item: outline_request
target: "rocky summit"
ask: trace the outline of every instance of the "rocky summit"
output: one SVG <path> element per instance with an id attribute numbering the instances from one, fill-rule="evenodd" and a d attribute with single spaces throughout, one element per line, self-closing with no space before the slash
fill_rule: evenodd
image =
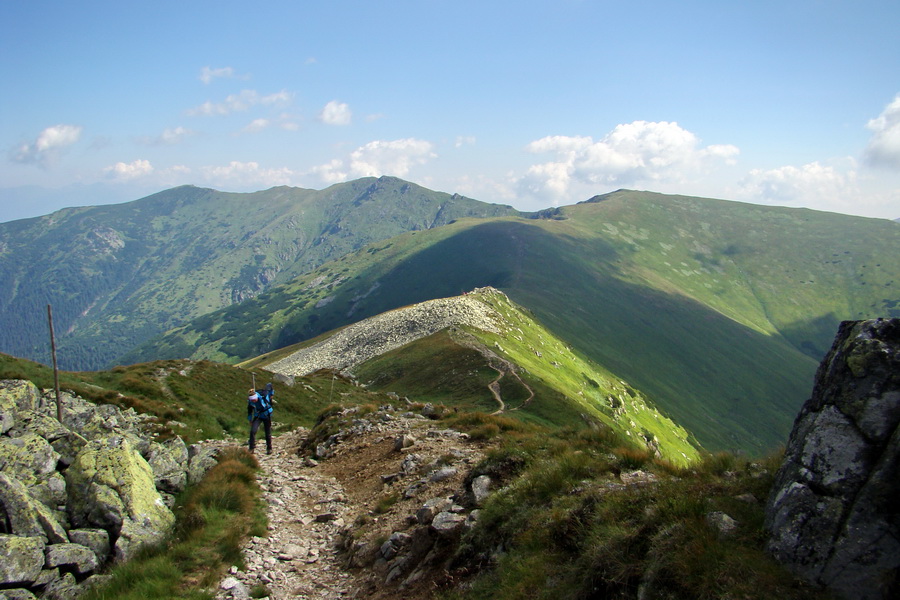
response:
<path id="1" fill-rule="evenodd" d="M 198 480 L 215 461 L 211 449 L 187 448 L 181 438 L 159 440 L 151 417 L 110 405 L 95 405 L 65 392 L 62 396 L 62 421 L 58 420 L 55 394 L 41 391 L 29 381 L 0 380 L 0 589 L 4 597 L 61 599 L 76 597 L 80 590 L 103 577 L 95 573 L 111 561 L 125 561 L 141 547 L 159 540 L 172 528 L 174 495 L 183 490 L 189 480 Z"/>
<path id="2" fill-rule="evenodd" d="M 826 586 L 838 597 L 859 600 L 887 599 L 900 597 L 900 522 L 897 503 L 900 493 L 900 318 L 842 323 L 833 346 L 819 368 L 813 392 L 799 414 L 790 437 L 783 465 L 776 478 L 767 507 L 766 526 L 771 533 L 768 550 L 794 573 L 815 584 Z"/>

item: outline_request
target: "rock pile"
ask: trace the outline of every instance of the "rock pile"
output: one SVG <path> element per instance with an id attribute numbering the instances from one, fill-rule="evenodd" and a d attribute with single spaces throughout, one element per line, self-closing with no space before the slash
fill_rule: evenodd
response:
<path id="1" fill-rule="evenodd" d="M 193 447 L 191 452 L 179 437 L 162 442 L 156 441 L 148 417 L 110 405 L 95 405 L 68 394 L 63 394 L 63 422 L 57 421 L 55 396 L 43 393 L 29 381 L 0 380 L 0 589 L 5 597 L 28 599 L 39 593 L 44 598 L 73 598 L 100 576 L 93 574 L 108 561 L 129 559 L 140 546 L 159 540 L 175 522 L 171 509 L 175 494 L 183 490 L 189 478 L 199 478 L 214 461 L 208 452 Z"/>
<path id="2" fill-rule="evenodd" d="M 791 433 L 784 462 L 776 478 L 767 507 L 766 526 L 771 533 L 769 551 L 796 574 L 813 583 L 826 586 L 838 597 L 860 600 L 898 598 L 900 593 L 900 463 L 900 319 L 882 319 L 842 323 L 833 346 L 820 366 L 811 398 L 804 404 Z"/>
<path id="3" fill-rule="evenodd" d="M 454 325 L 468 325 L 492 332 L 499 332 L 493 309 L 478 297 L 484 294 L 503 294 L 492 288 L 480 288 L 466 295 L 423 302 L 412 306 L 394 310 L 360 321 L 341 330 L 327 339 L 271 364 L 267 368 L 275 372 L 291 375 L 304 375 L 323 368 L 342 370 L 352 367 L 384 353 Z"/>

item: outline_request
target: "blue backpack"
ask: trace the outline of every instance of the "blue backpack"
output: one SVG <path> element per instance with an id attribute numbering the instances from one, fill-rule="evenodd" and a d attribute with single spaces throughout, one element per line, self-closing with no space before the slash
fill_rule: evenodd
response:
<path id="1" fill-rule="evenodd" d="M 259 408 L 255 410 L 257 418 L 267 418 L 272 414 L 273 410 L 274 389 L 271 383 L 268 383 L 265 389 L 256 390 L 256 392 L 259 397 Z"/>

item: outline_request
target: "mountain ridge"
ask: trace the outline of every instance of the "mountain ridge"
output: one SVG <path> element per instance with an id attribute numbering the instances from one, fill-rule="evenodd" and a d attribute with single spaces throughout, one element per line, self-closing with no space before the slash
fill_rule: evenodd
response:
<path id="1" fill-rule="evenodd" d="M 509 206 L 490 205 L 457 195 L 429 190 L 395 178 L 364 178 L 320 190 L 280 187 L 249 194 L 236 194 L 185 185 L 124 204 L 64 209 L 47 216 L 0 224 L 0 282 L 0 318 L 13 325 L 0 332 L 0 350 L 25 357 L 47 360 L 46 351 L 31 333 L 41 327 L 46 304 L 53 304 L 58 329 L 61 361 L 68 368 L 96 368 L 107 365 L 138 342 L 212 310 L 254 297 L 274 283 L 287 280 L 364 244 L 410 230 L 432 228 L 460 217 L 519 213 Z"/>

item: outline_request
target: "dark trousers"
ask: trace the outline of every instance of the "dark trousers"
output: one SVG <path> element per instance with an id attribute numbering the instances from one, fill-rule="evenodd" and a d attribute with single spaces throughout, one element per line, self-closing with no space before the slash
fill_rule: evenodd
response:
<path id="1" fill-rule="evenodd" d="M 264 424 L 264 428 L 267 451 L 271 452 L 272 448 L 271 429 L 271 418 L 259 419 L 252 419 L 250 426 L 249 449 L 252 453 L 255 448 L 256 436 L 260 423 Z"/>

